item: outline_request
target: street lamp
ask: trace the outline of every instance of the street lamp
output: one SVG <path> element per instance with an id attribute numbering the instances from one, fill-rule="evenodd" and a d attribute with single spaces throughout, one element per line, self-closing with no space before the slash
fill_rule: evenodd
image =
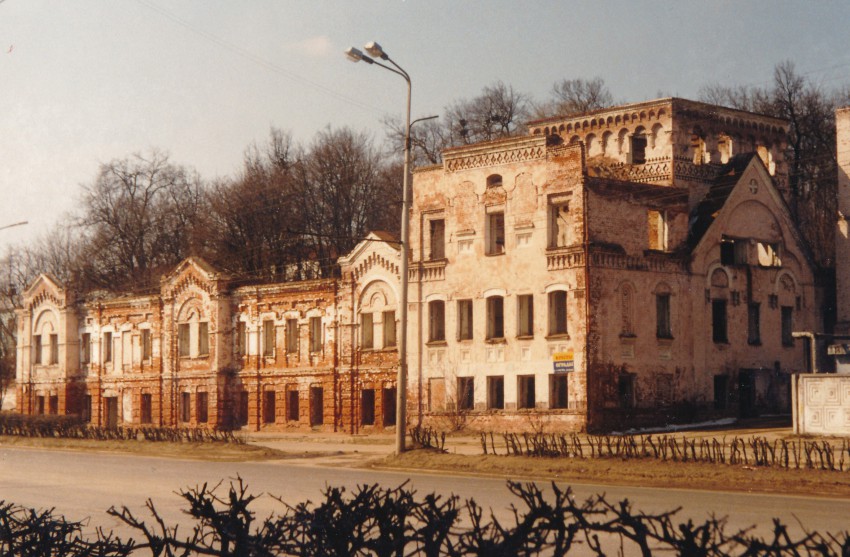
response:
<path id="1" fill-rule="evenodd" d="M 411 82 L 409 74 L 389 57 L 377 42 L 369 42 L 364 47 L 369 56 L 352 46 L 344 52 L 351 62 L 363 61 L 369 64 L 374 64 L 403 77 L 407 84 L 407 99 L 404 147 L 404 168 L 401 225 L 401 264 L 400 275 L 401 279 L 399 361 L 397 379 L 396 426 L 396 455 L 405 452 L 406 427 L 407 355 L 408 291 L 409 241 L 409 212 L 410 208 L 409 175 L 411 143 L 410 133 L 411 125 Z M 391 66 L 381 62 L 388 62 Z"/>

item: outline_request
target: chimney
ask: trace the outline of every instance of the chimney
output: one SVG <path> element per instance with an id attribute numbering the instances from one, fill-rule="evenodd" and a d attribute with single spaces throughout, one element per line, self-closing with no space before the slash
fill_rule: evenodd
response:
<path id="1" fill-rule="evenodd" d="M 850 106 L 836 109 L 836 124 L 837 158 L 838 165 L 837 200 L 838 211 L 836 225 L 835 248 L 837 320 L 836 327 L 836 334 L 850 334 Z"/>

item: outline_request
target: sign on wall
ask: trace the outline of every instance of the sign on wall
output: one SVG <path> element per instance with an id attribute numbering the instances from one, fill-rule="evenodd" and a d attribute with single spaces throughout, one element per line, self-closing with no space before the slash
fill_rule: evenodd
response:
<path id="1" fill-rule="evenodd" d="M 555 374 L 559 374 L 572 372 L 575 370 L 574 361 L 574 353 L 572 349 L 564 352 L 557 352 L 553 354 L 553 369 Z"/>

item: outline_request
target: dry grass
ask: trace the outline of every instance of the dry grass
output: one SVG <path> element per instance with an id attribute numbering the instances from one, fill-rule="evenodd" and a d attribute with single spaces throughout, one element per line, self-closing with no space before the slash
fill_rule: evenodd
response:
<path id="1" fill-rule="evenodd" d="M 735 491 L 811 495 L 844 498 L 850 497 L 850 473 L 813 470 L 794 470 L 737 465 L 660 461 L 652 459 L 607 459 L 542 458 L 443 454 L 429 450 L 416 450 L 374 462 L 372 466 L 380 468 L 400 468 L 523 479 L 567 481 L 571 482 L 697 489 L 713 491 Z"/>

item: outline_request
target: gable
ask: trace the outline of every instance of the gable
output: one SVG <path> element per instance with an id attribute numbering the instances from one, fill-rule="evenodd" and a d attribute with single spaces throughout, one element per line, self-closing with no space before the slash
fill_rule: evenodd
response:
<path id="1" fill-rule="evenodd" d="M 201 258 L 195 257 L 185 259 L 170 273 L 161 278 L 161 288 L 163 295 L 168 297 L 194 286 L 203 291 L 211 294 L 219 289 L 222 278 L 214 268 Z"/>
<path id="2" fill-rule="evenodd" d="M 36 308 L 44 302 L 48 302 L 56 308 L 64 307 L 68 301 L 66 291 L 63 285 L 56 279 L 49 274 L 41 273 L 23 293 L 24 306 L 30 309 Z"/>
<path id="3" fill-rule="evenodd" d="M 343 276 L 349 276 L 354 280 L 359 280 L 368 273 L 376 268 L 397 278 L 400 272 L 400 243 L 391 235 L 384 232 L 371 232 L 366 239 L 358 243 L 350 253 L 338 259 Z"/>

